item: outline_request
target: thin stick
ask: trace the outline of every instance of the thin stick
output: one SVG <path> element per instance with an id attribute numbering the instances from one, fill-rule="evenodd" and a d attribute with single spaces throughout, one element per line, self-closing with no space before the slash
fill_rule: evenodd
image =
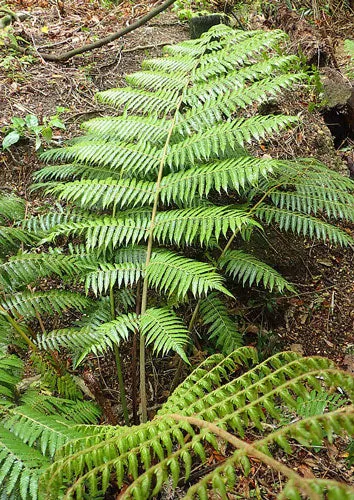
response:
<path id="1" fill-rule="evenodd" d="M 159 196 L 160 192 L 164 166 L 170 141 L 174 128 L 177 116 L 177 112 L 182 104 L 183 96 L 183 91 L 176 106 L 176 111 L 172 120 L 162 153 L 157 179 L 155 186 L 156 191 L 152 211 L 150 223 L 147 247 L 147 252 L 145 265 L 145 269 L 147 269 L 151 259 L 153 243 L 153 235 L 159 200 Z M 139 350 L 140 354 L 140 388 L 141 410 L 141 418 L 143 423 L 147 421 L 147 409 L 146 386 L 145 348 L 145 338 L 140 334 L 140 346 Z M 146 276 L 144 277 L 141 306 L 141 316 L 145 313 L 147 308 L 148 280 Z"/>
<path id="2" fill-rule="evenodd" d="M 135 331 L 133 336 L 132 355 L 131 375 L 132 379 L 132 407 L 133 421 L 134 425 L 138 425 L 138 413 L 137 394 L 138 390 L 137 369 L 137 347 L 138 331 Z M 136 310 L 136 314 L 140 316 L 141 310 L 141 282 L 139 279 L 137 286 Z"/>
<path id="3" fill-rule="evenodd" d="M 66 61 L 79 54 L 99 48 L 111 42 L 142 26 L 157 15 L 165 10 L 175 2 L 175 0 L 166 0 L 165 2 L 153 9 L 147 14 L 128 26 L 108 36 L 94 42 L 60 54 L 43 53 L 42 58 L 47 61 L 60 62 Z"/>
<path id="4" fill-rule="evenodd" d="M 129 425 L 129 415 L 127 405 L 126 395 L 122 370 L 122 364 L 119 349 L 117 344 L 114 344 L 113 350 L 114 350 L 116 364 L 118 381 L 119 385 L 120 393 L 120 399 L 123 411 L 124 420 L 126 425 Z M 113 321 L 115 318 L 115 305 L 114 301 L 113 287 L 110 288 L 110 297 L 111 315 Z"/>
<path id="5" fill-rule="evenodd" d="M 17 321 L 13 319 L 7 311 L 1 306 L 0 305 L 0 310 L 5 316 L 8 321 L 11 325 L 23 339 L 27 344 L 28 346 L 32 348 L 33 351 L 38 351 L 38 348 L 33 342 L 27 335 L 25 331 L 21 328 Z"/>

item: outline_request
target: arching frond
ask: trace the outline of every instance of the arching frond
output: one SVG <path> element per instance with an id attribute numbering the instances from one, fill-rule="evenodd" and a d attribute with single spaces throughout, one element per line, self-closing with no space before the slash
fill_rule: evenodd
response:
<path id="1" fill-rule="evenodd" d="M 163 244 L 167 242 L 177 244 L 183 243 L 190 244 L 194 241 L 198 241 L 202 245 L 207 245 L 213 238 L 218 239 L 222 236 L 226 236 L 228 231 L 247 229 L 258 224 L 244 211 L 237 208 L 221 206 L 207 206 L 194 208 L 159 212 L 156 217 L 154 232 L 155 239 Z M 100 217 L 92 217 L 82 221 L 59 225 L 54 228 L 46 240 L 51 241 L 61 235 L 85 235 L 87 247 L 92 249 L 97 248 L 105 249 L 123 244 L 136 244 L 147 240 L 150 223 L 150 214 L 146 211 L 131 211 L 126 218 Z"/>
<path id="2" fill-rule="evenodd" d="M 100 410 L 95 403 L 88 401 L 75 401 L 68 399 L 60 398 L 56 397 L 29 389 L 21 396 L 21 403 L 36 412 L 45 415 L 50 415 L 55 417 L 60 416 L 76 424 L 92 424 L 96 423 L 100 415 Z"/>
<path id="3" fill-rule="evenodd" d="M 95 118 L 83 123 L 83 128 L 90 134 L 97 137 L 100 136 L 106 139 L 126 141 L 132 142 L 133 140 L 144 141 L 149 141 L 158 144 L 163 144 L 168 132 L 168 122 L 153 116 L 146 117 L 138 116 L 124 116 L 112 117 Z"/>
<path id="4" fill-rule="evenodd" d="M 204 165 L 164 176 L 161 183 L 161 187 L 160 196 L 163 203 L 179 202 L 184 203 L 190 203 L 198 196 L 201 198 L 208 195 L 213 191 L 221 192 L 222 189 L 227 193 L 229 189 L 239 191 L 246 186 L 254 186 L 258 184 L 260 178 L 269 176 L 277 166 L 277 161 L 269 159 L 260 159 L 249 156 L 240 155 L 229 159 L 211 162 Z"/>
<path id="5" fill-rule="evenodd" d="M 131 262 L 129 263 L 123 263 L 117 264 L 103 263 L 99 265 L 97 269 L 87 274 L 85 278 L 85 288 L 87 292 L 90 288 L 96 296 L 106 292 L 115 286 L 121 287 L 122 286 L 135 285 L 143 275 L 143 264 L 138 262 Z"/>
<path id="6" fill-rule="evenodd" d="M 16 356 L 3 353 L 0 350 L 0 408 L 2 403 L 1 399 L 11 400 L 15 397 L 16 393 L 16 384 L 21 380 L 23 372 L 24 366 L 22 360 Z"/>
<path id="7" fill-rule="evenodd" d="M 18 491 L 16 498 L 23 500 L 37 500 L 38 496 L 38 488 L 39 478 L 44 470 L 49 464 L 49 460 L 38 451 L 27 445 L 2 426 L 0 426 L 0 445 L 1 449 L 0 460 L 0 483 L 2 487 L 2 491 L 10 498 L 14 498 L 15 491 Z"/>
<path id="8" fill-rule="evenodd" d="M 34 235 L 28 233 L 28 231 L 15 227 L 10 227 L 0 226 L 0 245 L 1 249 L 0 253 L 6 253 L 8 249 L 12 250 L 18 248 L 21 243 L 26 244 L 30 244 L 37 241 Z"/>
<path id="9" fill-rule="evenodd" d="M 94 497 L 100 487 L 106 492 L 112 475 L 123 499 L 142 498 L 153 498 L 161 492 L 164 483 L 171 480 L 176 486 L 183 476 L 184 483 L 189 482 L 186 498 L 208 498 L 212 492 L 227 500 L 228 487 L 236 488 L 235 478 L 246 475 L 250 467 L 250 458 L 265 463 L 285 478 L 279 484 L 294 481 L 297 489 L 303 493 L 308 486 L 323 494 L 320 498 L 324 500 L 326 491 L 336 489 L 347 494 L 349 486 L 329 481 L 326 488 L 322 478 L 303 478 L 277 458 L 277 450 L 282 449 L 284 454 L 292 453 L 291 441 L 295 439 L 300 445 L 310 448 L 318 446 L 326 439 L 333 440 L 336 435 L 354 434 L 354 406 L 343 406 L 335 411 L 298 420 L 287 426 L 281 426 L 282 410 L 292 409 L 298 394 L 308 395 L 316 385 L 329 392 L 339 386 L 353 394 L 353 377 L 335 368 L 332 362 L 323 358 L 301 358 L 296 352 L 280 353 L 257 365 L 254 349 L 242 348 L 227 357 L 214 355 L 193 372 L 171 396 L 153 420 L 136 428 L 118 427 L 116 435 L 111 427 L 101 438 L 97 427 L 86 442 L 82 440 L 72 441 L 59 452 L 57 460 L 45 476 L 49 498 L 54 498 L 60 488 L 65 488 L 67 498 L 87 493 Z M 234 446 L 234 451 L 225 452 L 225 459 L 211 471 L 206 466 L 214 451 L 219 449 L 220 441 L 229 443 L 227 449 Z M 200 476 L 195 480 L 191 475 L 192 465 L 195 461 L 199 464 Z M 260 432 L 260 438 L 255 437 L 256 429 Z"/>
<path id="10" fill-rule="evenodd" d="M 159 164 L 159 150 L 147 142 L 142 142 L 135 144 L 113 141 L 108 142 L 98 139 L 94 141 L 83 141 L 77 144 L 63 148 L 49 150 L 41 155 L 45 161 L 56 161 L 59 159 L 65 161 L 72 161 L 91 164 L 108 168 L 114 171 L 119 171 L 121 176 L 124 174 L 129 176 L 133 173 L 145 173 L 151 171 L 155 173 Z"/>
<path id="11" fill-rule="evenodd" d="M 118 344 L 123 340 L 127 340 L 130 334 L 139 328 L 136 314 L 130 314 L 118 316 L 114 320 L 100 324 L 95 327 L 91 325 L 82 327 L 57 330 L 38 336 L 37 341 L 38 346 L 44 349 L 58 349 L 65 347 L 78 354 L 76 362 L 76 366 L 91 352 L 98 354 L 105 352 L 108 348 L 112 348 L 114 344 Z"/>
<path id="12" fill-rule="evenodd" d="M 140 321 L 141 334 L 145 337 L 147 345 L 152 345 L 155 353 L 164 355 L 171 351 L 175 352 L 187 363 L 189 363 L 188 359 L 184 350 L 189 342 L 189 333 L 182 321 L 174 312 L 166 308 L 149 308 L 141 318 Z"/>
<path id="13" fill-rule="evenodd" d="M 1 302 L 1 306 L 10 313 L 27 317 L 35 317 L 38 313 L 42 314 L 43 313 L 52 314 L 57 313 L 61 314 L 65 310 L 72 308 L 82 311 L 91 304 L 90 299 L 78 293 L 66 291 L 47 291 L 45 292 L 19 292 L 10 296 Z"/>
<path id="14" fill-rule="evenodd" d="M 45 416 L 41 413 L 37 412 L 31 408 L 26 406 L 18 406 L 7 410 L 2 422 L 3 426 L 24 443 L 31 447 L 35 444 L 37 449 L 44 455 L 54 456 L 57 449 L 64 445 L 70 438 L 70 421 L 65 421 L 63 417 L 61 422 L 58 416 Z M 76 436 L 73 433 L 71 437 Z"/>
<path id="15" fill-rule="evenodd" d="M 264 220 L 268 224 L 274 222 L 278 224 L 281 230 L 294 232 L 294 233 L 312 238 L 316 238 L 325 242 L 328 240 L 332 243 L 344 246 L 353 245 L 353 239 L 345 232 L 328 223 L 314 217 L 297 212 L 293 212 L 289 210 L 283 209 L 268 205 L 262 204 L 256 209 L 255 214 L 260 220 Z"/>
<path id="16" fill-rule="evenodd" d="M 214 98 L 218 97 L 228 90 L 244 87 L 247 82 L 254 82 L 262 78 L 267 77 L 271 74 L 275 75 L 279 72 L 290 70 L 291 66 L 297 63 L 298 60 L 296 56 L 292 55 L 287 55 L 285 56 L 273 57 L 244 67 L 235 71 L 229 71 L 226 75 L 224 74 L 209 81 L 194 84 L 194 86 L 192 94 L 197 96 L 200 101 L 203 102 L 209 101 L 210 97 Z"/>
<path id="17" fill-rule="evenodd" d="M 297 191 L 285 192 L 287 191 L 272 191 L 270 197 L 273 203 L 281 209 L 285 208 L 289 210 L 302 212 L 306 214 L 315 214 L 324 213 L 329 217 L 347 219 L 345 220 L 354 221 L 354 195 L 345 191 L 341 191 L 325 188 L 315 184 L 311 186 L 297 186 Z"/>
<path id="18" fill-rule="evenodd" d="M 244 285 L 247 283 L 250 287 L 254 284 L 259 285 L 260 283 L 271 291 L 275 288 L 280 292 L 287 290 L 294 291 L 293 287 L 274 269 L 252 255 L 241 250 L 232 250 L 227 252 L 220 258 L 219 265 L 223 268 L 225 268 L 226 273 L 239 281 Z"/>
<path id="19" fill-rule="evenodd" d="M 149 284 L 154 287 L 169 294 L 176 294 L 179 298 L 184 298 L 190 290 L 194 296 L 200 296 L 207 295 L 210 290 L 218 290 L 228 295 L 231 295 L 223 285 L 222 277 L 215 271 L 215 268 L 208 264 L 184 257 L 173 252 L 165 251 L 160 251 L 154 253 L 146 270 L 146 274 Z"/>
<path id="20" fill-rule="evenodd" d="M 171 146 L 166 162 L 174 169 L 179 169 L 199 162 L 224 156 L 226 151 L 239 155 L 245 154 L 243 147 L 245 143 L 249 143 L 254 139 L 259 140 L 269 135 L 273 135 L 292 124 L 296 122 L 296 118 L 281 116 L 258 116 L 246 119 L 239 119 L 208 127 L 207 130 L 193 135 Z"/>
<path id="21" fill-rule="evenodd" d="M 97 99 L 101 102 L 111 105 L 117 108 L 123 107 L 125 111 L 145 113 L 144 114 L 164 115 L 175 109 L 177 103 L 179 98 L 179 94 L 177 91 L 173 93 L 167 91 L 151 92 L 150 92 L 127 87 L 123 88 L 106 90 L 97 94 Z M 193 65 L 195 64 L 193 60 Z"/>
<path id="22" fill-rule="evenodd" d="M 214 341 L 217 348 L 222 352 L 227 355 L 234 351 L 243 344 L 242 335 L 238 330 L 236 321 L 231 317 L 225 304 L 216 293 L 211 293 L 200 302 L 200 314 L 204 324 L 208 325 L 208 333 L 209 339 Z"/>
<path id="23" fill-rule="evenodd" d="M 67 275 L 72 276 L 77 275 L 81 271 L 92 268 L 94 264 L 93 257 L 73 255 L 65 255 L 57 252 L 47 254 L 21 253 L 0 264 L 0 281 L 3 285 L 5 289 L 15 289 L 19 286 L 23 286 L 43 277 L 53 274 L 61 276 Z"/>
<path id="24" fill-rule="evenodd" d="M 23 222 L 23 226 L 26 230 L 31 232 L 31 234 L 35 233 L 41 235 L 59 224 L 63 224 L 70 221 L 75 222 L 82 220 L 88 213 L 71 210 L 73 211 L 65 210 L 59 206 L 57 211 L 54 210 L 50 212 L 43 215 L 34 216 L 27 219 Z"/>
<path id="25" fill-rule="evenodd" d="M 184 136 L 194 131 L 197 132 L 208 128 L 222 122 L 225 115 L 229 118 L 235 113 L 235 109 L 240 108 L 242 109 L 254 103 L 261 103 L 269 99 L 269 96 L 278 93 L 285 88 L 290 87 L 302 79 L 304 75 L 281 75 L 265 82 L 264 80 L 255 83 L 248 87 L 227 92 L 220 98 L 209 100 L 203 105 L 197 107 L 194 96 L 190 97 L 190 105 L 195 105 L 191 109 L 179 117 L 177 124 L 177 129 L 178 133 Z M 287 117 L 290 123 L 291 117 Z M 291 121 L 294 123 L 294 116 Z"/>
<path id="26" fill-rule="evenodd" d="M 14 193 L 8 194 L 0 193 L 0 218 L 2 223 L 6 221 L 6 220 L 11 221 L 17 221 L 23 219 L 25 214 L 25 204 L 24 200 L 18 197 Z"/>

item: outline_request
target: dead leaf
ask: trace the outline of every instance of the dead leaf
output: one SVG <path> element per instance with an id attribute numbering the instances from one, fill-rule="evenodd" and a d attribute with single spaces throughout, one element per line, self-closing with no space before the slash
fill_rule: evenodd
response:
<path id="1" fill-rule="evenodd" d="M 317 259 L 317 261 L 318 263 L 323 265 L 327 267 L 331 267 L 333 266 L 333 262 L 329 259 L 325 258 L 319 258 L 321 259 Z"/>
<path id="2" fill-rule="evenodd" d="M 298 470 L 299 470 L 303 477 L 308 479 L 315 478 L 315 476 L 312 471 L 309 467 L 303 464 L 302 464 L 298 466 Z"/>

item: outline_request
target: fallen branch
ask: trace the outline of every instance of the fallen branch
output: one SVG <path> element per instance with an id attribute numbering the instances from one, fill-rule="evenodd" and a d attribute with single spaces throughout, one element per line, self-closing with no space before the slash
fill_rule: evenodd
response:
<path id="1" fill-rule="evenodd" d="M 167 0 L 152 10 L 140 19 L 128 26 L 104 38 L 100 39 L 95 42 L 77 48 L 60 54 L 42 53 L 41 56 L 45 61 L 64 62 L 79 54 L 99 48 L 111 42 L 136 29 L 140 27 L 159 14 L 165 10 L 175 2 L 175 0 Z"/>

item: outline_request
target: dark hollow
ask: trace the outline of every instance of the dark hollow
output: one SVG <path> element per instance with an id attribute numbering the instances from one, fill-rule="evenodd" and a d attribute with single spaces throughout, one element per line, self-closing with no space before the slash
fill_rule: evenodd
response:
<path id="1" fill-rule="evenodd" d="M 208 31 L 212 26 L 225 22 L 225 19 L 223 15 L 215 14 L 210 15 L 202 16 L 197 16 L 190 19 L 190 35 L 192 39 L 199 38 L 203 33 Z"/>

